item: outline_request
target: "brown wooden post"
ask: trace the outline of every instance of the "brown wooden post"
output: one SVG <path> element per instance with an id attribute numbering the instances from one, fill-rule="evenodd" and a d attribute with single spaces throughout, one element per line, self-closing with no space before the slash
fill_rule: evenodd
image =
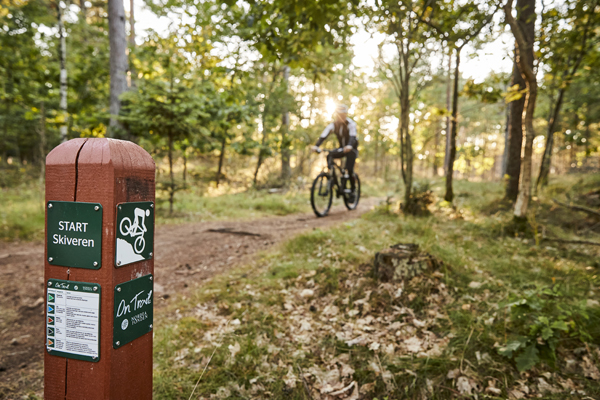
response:
<path id="1" fill-rule="evenodd" d="M 58 201 L 100 203 L 102 208 L 102 222 L 101 265 L 99 269 L 88 269 L 51 265 L 46 243 L 45 264 L 45 280 L 54 279 L 95 283 L 101 285 L 100 308 L 100 356 L 97 362 L 84 361 L 54 355 L 46 350 L 44 361 L 44 385 L 45 399 L 152 399 L 152 330 L 119 348 L 113 347 L 114 290 L 119 284 L 154 273 L 154 258 L 136 262 L 117 268 L 115 260 L 115 244 L 117 204 L 126 202 L 155 201 L 155 165 L 150 155 L 140 147 L 131 142 L 102 138 L 76 139 L 63 143 L 50 152 L 46 160 L 46 202 Z M 48 235 L 48 207 L 46 207 L 46 235 Z"/>

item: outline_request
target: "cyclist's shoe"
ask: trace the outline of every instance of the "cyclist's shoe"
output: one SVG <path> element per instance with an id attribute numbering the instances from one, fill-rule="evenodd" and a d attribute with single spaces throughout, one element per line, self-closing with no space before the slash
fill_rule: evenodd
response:
<path id="1" fill-rule="evenodd" d="M 354 202 L 356 198 L 356 192 L 350 189 L 345 189 L 344 192 L 349 203 L 354 203 Z"/>

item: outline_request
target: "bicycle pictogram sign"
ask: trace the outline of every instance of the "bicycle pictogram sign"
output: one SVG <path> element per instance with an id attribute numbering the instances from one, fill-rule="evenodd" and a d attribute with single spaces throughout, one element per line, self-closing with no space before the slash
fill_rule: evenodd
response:
<path id="1" fill-rule="evenodd" d="M 135 216 L 133 224 L 129 218 L 125 217 L 121 220 L 120 225 L 120 231 L 122 235 L 127 236 L 135 237 L 134 248 L 134 252 L 137 254 L 141 254 L 144 249 L 145 245 L 144 233 L 146 233 L 147 229 L 145 225 L 145 217 L 150 215 L 150 210 L 144 210 L 140 208 L 135 208 L 134 212 Z"/>
<path id="2" fill-rule="evenodd" d="M 116 267 L 120 267 L 127 264 L 152 258 L 154 229 L 154 204 L 151 202 L 139 202 L 135 203 L 122 203 L 117 206 L 116 258 L 115 256 Z"/>

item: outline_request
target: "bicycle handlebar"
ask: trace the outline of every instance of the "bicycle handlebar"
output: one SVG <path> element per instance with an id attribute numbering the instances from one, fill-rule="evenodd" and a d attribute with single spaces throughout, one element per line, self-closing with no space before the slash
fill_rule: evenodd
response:
<path id="1" fill-rule="evenodd" d="M 343 151 L 343 148 L 338 148 L 331 150 L 325 150 L 318 148 L 314 151 L 319 154 L 323 152 L 331 153 L 335 152 L 339 152 Z"/>

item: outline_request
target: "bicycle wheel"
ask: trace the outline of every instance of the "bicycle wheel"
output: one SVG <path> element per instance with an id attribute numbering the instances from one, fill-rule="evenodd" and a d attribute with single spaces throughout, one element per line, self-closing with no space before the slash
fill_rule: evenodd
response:
<path id="1" fill-rule="evenodd" d="M 344 203 L 348 210 L 355 210 L 359 202 L 361 190 L 360 180 L 357 174 L 354 172 L 355 186 L 355 192 L 353 202 L 349 202 L 349 194 L 344 193 Z M 345 184 L 347 187 L 343 189 L 351 189 L 351 184 L 350 179 L 347 179 Z"/>
<path id="2" fill-rule="evenodd" d="M 125 236 L 129 235 L 131 226 L 132 225 L 131 220 L 127 217 L 126 217 L 122 219 L 120 223 L 120 230 L 121 234 Z"/>
<path id="3" fill-rule="evenodd" d="M 331 185 L 331 181 L 329 177 L 326 173 L 322 173 L 317 176 L 313 182 L 311 192 L 311 205 L 317 217 L 325 217 L 331 208 L 333 191 Z"/>
<path id="4" fill-rule="evenodd" d="M 138 236 L 135 241 L 134 244 L 134 250 L 136 254 L 141 254 L 145 247 L 145 238 L 144 240 L 143 236 Z"/>

